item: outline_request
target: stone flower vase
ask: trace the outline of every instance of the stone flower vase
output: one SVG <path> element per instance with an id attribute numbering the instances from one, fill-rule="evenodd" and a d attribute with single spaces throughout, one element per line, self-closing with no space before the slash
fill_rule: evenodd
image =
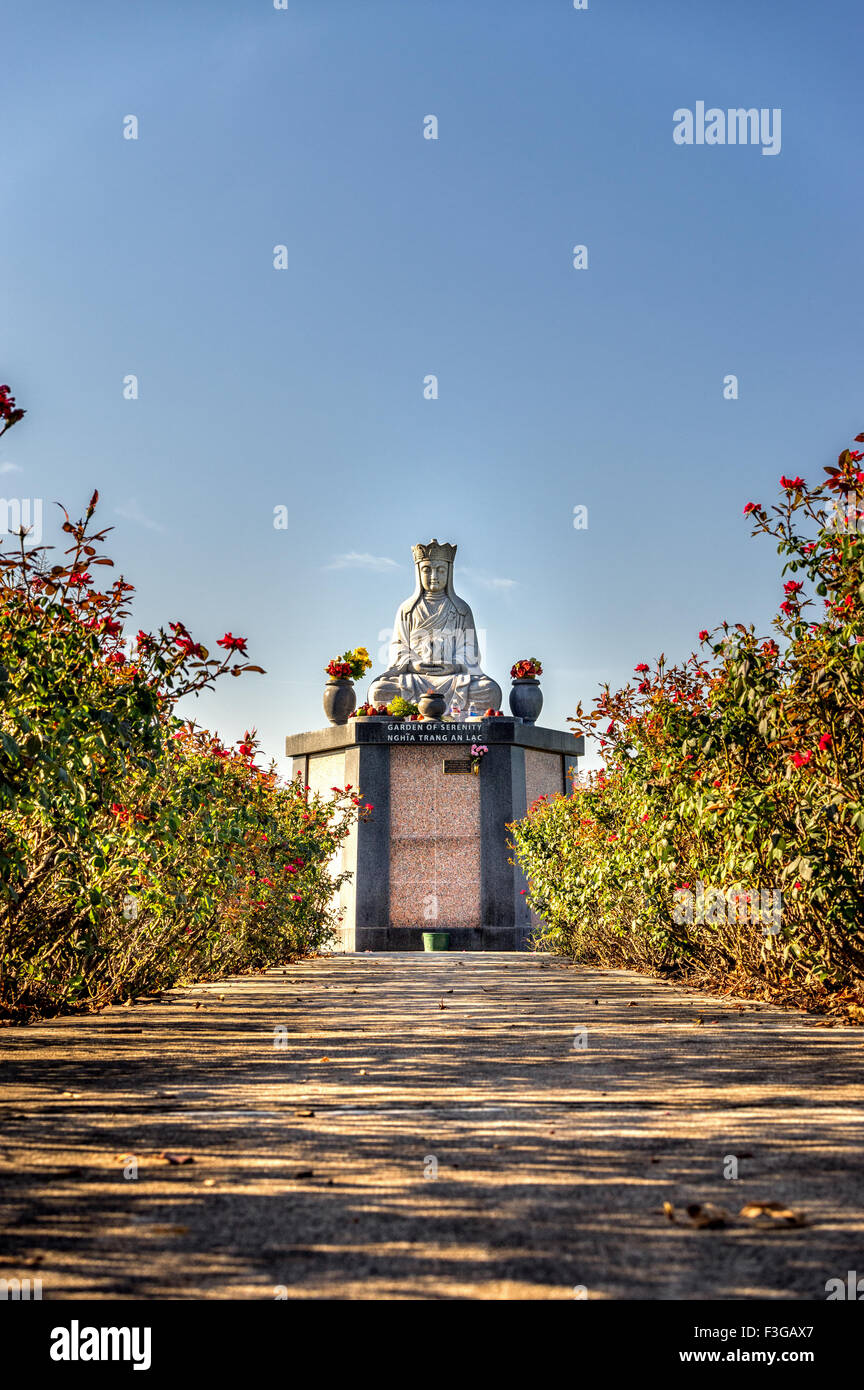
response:
<path id="1" fill-rule="evenodd" d="M 329 722 L 334 725 L 345 725 L 356 707 L 356 693 L 353 682 L 347 679 L 331 679 L 326 683 L 323 698 L 323 706 L 325 714 Z"/>
<path id="2" fill-rule="evenodd" d="M 446 697 L 438 692 L 428 691 L 420 697 L 418 704 L 419 711 L 425 718 L 439 720 L 446 713 L 447 705 Z"/>
<path id="3" fill-rule="evenodd" d="M 515 678 L 512 683 L 509 699 L 510 710 L 514 716 L 521 718 L 525 724 L 534 724 L 539 716 L 543 703 L 543 696 L 538 678 Z"/>

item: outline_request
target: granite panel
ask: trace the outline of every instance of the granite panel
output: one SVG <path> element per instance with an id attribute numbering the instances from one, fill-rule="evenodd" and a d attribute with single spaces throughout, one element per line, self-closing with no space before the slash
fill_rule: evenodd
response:
<path id="1" fill-rule="evenodd" d="M 344 788 L 345 780 L 346 749 L 337 752 L 310 756 L 308 762 L 308 783 L 311 795 L 317 793 L 326 798 L 332 797 L 332 787 Z M 353 908 L 353 883 L 347 880 L 340 889 L 338 900 L 339 911 L 343 919 L 335 949 L 351 949 L 353 942 L 347 935 L 346 922 Z M 330 861 L 330 872 L 336 877 L 350 866 L 348 861 L 356 858 L 356 845 L 351 841 L 356 839 L 357 831 L 355 826 L 351 836 L 336 851 Z"/>
<path id="2" fill-rule="evenodd" d="M 564 777 L 564 761 L 561 754 L 547 753 L 532 749 L 525 749 L 526 790 L 526 803 L 529 808 L 535 800 L 542 796 L 550 797 L 565 790 Z M 532 928 L 536 930 L 541 924 L 542 920 L 537 913 L 532 910 L 530 914 Z M 566 790 L 570 790 L 569 784 Z"/>
<path id="3" fill-rule="evenodd" d="M 544 752 L 525 748 L 526 799 L 528 808 L 541 796 L 550 796 L 564 791 L 564 778 L 561 754 Z"/>
<path id="4" fill-rule="evenodd" d="M 420 927 L 424 930 L 481 927 L 481 879 L 480 790 L 483 768 L 477 776 L 446 776 L 443 771 L 443 759 L 470 756 L 462 745 L 438 745 L 430 747 L 393 747 L 390 751 L 390 924 L 391 928 Z"/>

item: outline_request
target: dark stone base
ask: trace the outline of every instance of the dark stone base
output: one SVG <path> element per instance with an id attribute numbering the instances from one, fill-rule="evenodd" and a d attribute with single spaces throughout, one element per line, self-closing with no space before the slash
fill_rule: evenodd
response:
<path id="1" fill-rule="evenodd" d="M 449 947 L 450 951 L 520 951 L 525 949 L 531 932 L 523 928 L 497 928 L 493 927 L 461 928 L 437 927 L 430 925 L 429 929 L 418 929 L 406 927 L 356 928 L 354 952 L 374 951 L 423 951 L 423 930 L 445 930 L 450 938 Z"/>

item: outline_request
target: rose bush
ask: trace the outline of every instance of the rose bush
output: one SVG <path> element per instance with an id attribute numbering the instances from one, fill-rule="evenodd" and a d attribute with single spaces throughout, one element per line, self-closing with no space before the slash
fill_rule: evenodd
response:
<path id="1" fill-rule="evenodd" d="M 581 778 L 571 794 L 535 803 L 526 819 L 512 827 L 514 848 L 530 883 L 530 903 L 543 919 L 539 939 L 550 949 L 605 964 L 684 972 L 773 998 L 835 1009 L 864 1019 L 864 763 L 864 539 L 858 498 L 864 488 L 861 451 L 845 450 L 822 484 L 810 488 L 802 478 L 781 477 L 782 501 L 768 510 L 753 502 L 744 507 L 758 532 L 774 537 L 787 575 L 771 639 L 740 623 L 699 632 L 703 652 L 676 666 L 640 662 L 624 690 L 603 689 L 590 714 L 578 707 L 573 731 L 598 738 L 607 766 L 594 776 Z M 675 906 L 688 891 L 700 895 L 706 886 L 723 891 L 728 906 L 686 920 Z M 769 930 L 746 907 L 755 894 L 780 893 L 779 929 Z"/>
<path id="2" fill-rule="evenodd" d="M 333 897 L 342 880 L 330 863 L 361 810 L 357 794 L 339 789 L 327 800 L 259 765 L 254 730 L 232 749 L 175 713 L 177 700 L 211 686 L 216 679 L 262 669 L 245 661 L 246 641 L 228 632 L 216 642 L 225 654 L 215 658 L 179 623 L 123 641 L 133 587 L 121 577 L 101 589 L 94 578 L 113 562 L 100 552 L 106 535 L 92 524 L 98 498 L 95 492 L 83 520 L 62 522 L 70 544 L 61 563 L 51 563 L 48 547 L 28 548 L 26 534 L 0 549 L 0 1013 L 16 1020 L 62 1010 L 93 1007 L 174 984 L 272 964 L 315 949 L 332 938 L 336 919 Z M 4 387 L 4 419 L 20 416 Z"/>

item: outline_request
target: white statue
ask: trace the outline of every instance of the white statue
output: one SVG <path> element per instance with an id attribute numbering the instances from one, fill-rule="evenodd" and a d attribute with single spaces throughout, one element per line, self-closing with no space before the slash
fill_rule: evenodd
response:
<path id="1" fill-rule="evenodd" d="M 412 547 L 417 574 L 415 593 L 397 610 L 389 655 L 389 668 L 370 685 L 369 700 L 374 704 L 387 704 L 397 695 L 416 703 L 425 692 L 434 691 L 445 696 L 448 711 L 453 705 L 465 712 L 485 713 L 486 709 L 501 709 L 502 689 L 482 671 L 473 616 L 469 605 L 455 594 L 453 587 L 453 565 L 457 546 L 433 541 Z"/>

